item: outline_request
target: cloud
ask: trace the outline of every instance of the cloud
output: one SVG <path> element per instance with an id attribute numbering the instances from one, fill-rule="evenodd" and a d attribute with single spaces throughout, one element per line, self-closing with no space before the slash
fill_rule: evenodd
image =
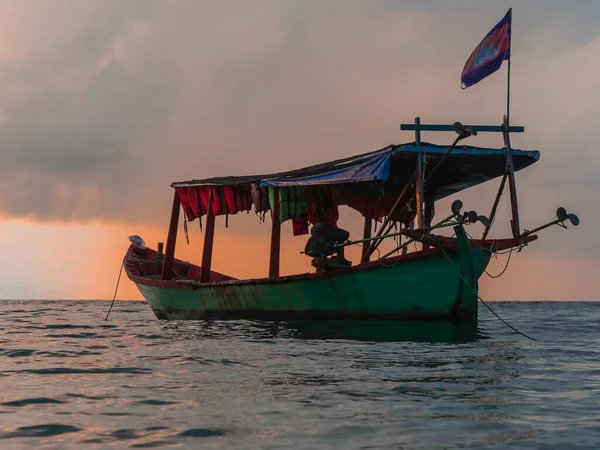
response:
<path id="1" fill-rule="evenodd" d="M 505 108 L 505 68 L 473 88 L 462 91 L 458 85 L 462 65 L 478 42 L 505 13 L 510 3 L 502 1 L 294 1 L 66 1 L 4 2 L 0 7 L 0 211 L 7 215 L 45 220 L 86 221 L 94 219 L 136 221 L 164 226 L 169 209 L 172 181 L 206 176 L 282 170 L 379 148 L 388 144 L 412 140 L 412 135 L 399 133 L 398 125 L 420 115 L 427 122 L 500 122 Z M 595 150 L 595 121 L 600 109 L 598 62 L 600 42 L 596 24 L 600 14 L 600 4 L 538 0 L 518 3 L 514 8 L 513 80 L 512 121 L 526 126 L 527 134 L 513 137 L 514 146 L 542 149 L 542 161 L 517 176 L 523 222 L 529 229 L 550 218 L 559 203 L 581 214 L 583 225 L 566 239 L 554 231 L 552 242 L 538 245 L 539 252 L 571 251 L 597 255 L 595 231 L 600 224 L 600 214 L 590 207 L 600 189 L 596 176 L 600 156 Z M 484 213 L 494 195 L 495 183 L 461 196 Z M 473 143 L 501 146 L 498 136 L 480 136 Z M 426 135 L 431 141 L 446 142 L 450 136 Z M 503 202 L 501 219 L 506 223 L 508 208 Z M 508 225 L 498 225 L 495 233 L 508 232 Z"/>
<path id="2" fill-rule="evenodd" d="M 130 3 L 110 2 L 41 2 L 36 8 L 16 2 L 5 6 L 5 12 L 15 20 L 23 22 L 4 30 L 2 38 L 6 44 L 6 56 L 0 60 L 0 73 L 2 120 L 0 127 L 2 142 L 0 174 L 2 179 L 2 209 L 6 213 L 18 216 L 30 215 L 42 218 L 85 219 L 110 214 L 111 204 L 118 206 L 119 191 L 139 184 L 135 173 L 142 174 L 133 152 L 138 144 L 153 136 L 175 104 L 177 93 L 169 53 L 154 53 L 155 44 L 160 38 L 158 29 L 151 24 L 151 18 Z M 88 208 L 77 208 L 80 202 L 88 203 Z"/>

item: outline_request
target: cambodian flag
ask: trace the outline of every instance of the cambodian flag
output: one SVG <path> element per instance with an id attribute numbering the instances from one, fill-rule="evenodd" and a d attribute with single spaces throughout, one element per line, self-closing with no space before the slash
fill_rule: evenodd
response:
<path id="1" fill-rule="evenodd" d="M 461 80 L 463 89 L 475 84 L 499 69 L 503 61 L 510 59 L 511 37 L 511 27 L 512 7 L 500 22 L 489 32 L 475 49 L 467 61 L 463 69 L 461 76 Z"/>

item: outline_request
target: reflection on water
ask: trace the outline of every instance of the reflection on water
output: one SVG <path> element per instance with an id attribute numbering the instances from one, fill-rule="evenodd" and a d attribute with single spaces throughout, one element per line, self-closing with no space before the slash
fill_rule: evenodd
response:
<path id="1" fill-rule="evenodd" d="M 318 321 L 176 321 L 163 322 L 165 328 L 181 333 L 187 339 L 191 338 L 204 339 L 228 339 L 233 336 L 257 339 L 267 339 L 288 338 L 318 340 L 349 340 L 379 342 L 404 342 L 463 343 L 470 342 L 480 339 L 488 339 L 489 335 L 476 324 L 455 324 L 448 322 L 391 321 L 375 320 L 371 321 L 351 320 L 320 320 Z"/>
<path id="2" fill-rule="evenodd" d="M 456 342 L 467 342 L 486 337 L 485 333 L 478 329 L 476 324 L 464 324 L 458 325 L 446 322 L 366 321 L 327 321 L 321 322 L 286 323 L 284 327 L 293 337 L 301 339 L 342 339 L 362 341 L 387 342 L 413 341 L 418 342 Z"/>

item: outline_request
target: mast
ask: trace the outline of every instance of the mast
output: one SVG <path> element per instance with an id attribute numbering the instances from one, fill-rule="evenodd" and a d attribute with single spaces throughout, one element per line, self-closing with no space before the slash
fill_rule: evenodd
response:
<path id="1" fill-rule="evenodd" d="M 508 117 L 504 116 L 503 133 L 506 152 L 506 172 L 508 177 L 512 214 L 511 229 L 514 237 L 518 237 L 520 233 L 519 213 L 518 209 L 517 194 L 515 178 L 513 161 L 509 130 L 510 128 L 508 124 Z"/>
<path id="2" fill-rule="evenodd" d="M 512 45 L 512 8 L 509 8 L 509 15 L 508 27 L 509 39 L 509 49 L 507 73 L 507 111 L 503 123 L 503 134 L 506 151 L 506 172 L 508 177 L 512 214 L 511 229 L 514 237 L 518 237 L 520 233 L 519 212 L 518 208 L 516 184 L 514 170 L 511 144 L 509 131 L 510 129 L 510 100 Z"/>
<path id="3" fill-rule="evenodd" d="M 417 155 L 415 188 L 416 202 L 416 216 L 417 228 L 420 229 L 424 227 L 424 197 L 423 162 L 423 153 L 419 152 Z M 421 133 L 418 127 L 420 124 L 420 117 L 415 117 L 415 145 L 419 148 L 421 145 Z M 422 247 L 424 250 L 425 246 L 423 243 Z"/>
<path id="4" fill-rule="evenodd" d="M 507 127 L 510 123 L 510 92 L 511 70 L 512 44 L 512 8 L 510 8 L 508 12 L 509 14 L 508 26 L 509 44 L 508 66 L 507 71 L 507 94 L 506 121 Z"/>

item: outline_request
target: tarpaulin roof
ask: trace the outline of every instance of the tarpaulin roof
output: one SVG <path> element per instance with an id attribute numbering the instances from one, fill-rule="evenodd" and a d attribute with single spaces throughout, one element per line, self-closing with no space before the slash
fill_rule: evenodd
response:
<path id="1" fill-rule="evenodd" d="M 309 186 L 333 184 L 343 184 L 378 181 L 385 182 L 392 179 L 397 183 L 405 182 L 414 171 L 418 153 L 425 155 L 426 173 L 436 164 L 448 150 L 448 146 L 439 145 L 422 142 L 418 144 L 414 143 L 392 145 L 376 151 L 285 172 L 260 175 L 217 177 L 173 183 L 174 188 L 201 186 L 233 186 L 253 183 L 262 186 Z M 468 146 L 457 146 L 449 154 L 431 182 L 436 191 L 436 200 L 502 175 L 505 171 L 505 148 L 487 148 Z M 525 168 L 539 160 L 539 151 L 531 151 L 512 149 L 513 161 L 515 171 Z"/>

